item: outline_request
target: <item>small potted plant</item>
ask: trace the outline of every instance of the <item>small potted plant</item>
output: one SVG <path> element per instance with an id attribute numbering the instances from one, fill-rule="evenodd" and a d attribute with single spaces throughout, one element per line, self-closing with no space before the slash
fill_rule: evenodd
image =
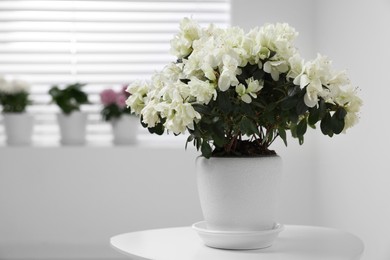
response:
<path id="1" fill-rule="evenodd" d="M 113 143 L 118 145 L 125 144 L 132 144 L 136 142 L 137 133 L 138 125 L 138 120 L 136 116 L 131 114 L 130 106 L 128 108 L 125 102 L 130 95 L 126 90 L 128 85 L 124 85 L 120 91 L 116 91 L 112 89 L 106 89 L 101 92 L 100 95 L 101 102 L 103 106 L 101 113 L 103 120 L 111 123 L 112 127 L 113 137 Z"/>
<path id="2" fill-rule="evenodd" d="M 30 87 L 28 83 L 20 80 L 7 80 L 0 76 L 0 105 L 2 105 L 2 111 L 7 139 L 6 141 L 8 145 L 27 145 L 31 143 L 33 128 L 33 115 L 26 112 L 26 108 L 31 102 L 29 99 L 29 91 Z"/>
<path id="3" fill-rule="evenodd" d="M 247 32 L 238 27 L 222 29 L 212 25 L 203 29 L 193 20 L 186 18 L 180 23 L 180 31 L 171 42 L 172 50 L 178 60 L 167 65 L 162 71 L 155 74 L 150 82 L 136 82 L 128 87 L 128 91 L 132 94 L 127 101 L 133 112 L 140 115 L 142 124 L 152 133 L 163 134 L 165 131 L 188 135 L 187 143 L 193 143 L 202 155 L 196 159 L 199 192 L 205 223 L 196 227 L 203 227 L 203 234 L 215 234 L 221 232 L 231 238 L 209 246 L 233 249 L 247 249 L 268 247 L 272 244 L 272 239 L 261 242 L 257 240 L 244 245 L 233 243 L 235 234 L 267 234 L 281 230 L 280 225 L 275 225 L 275 215 L 278 189 L 281 180 L 282 164 L 281 158 L 270 147 L 275 140 L 280 139 L 287 145 L 287 133 L 298 139 L 299 144 L 303 144 L 308 127 L 319 128 L 323 134 L 332 137 L 346 131 L 358 121 L 358 113 L 362 102 L 344 71 L 333 71 L 330 59 L 321 55 L 310 61 L 304 61 L 293 42 L 298 33 L 287 24 L 268 24 L 253 29 Z"/>
<path id="4" fill-rule="evenodd" d="M 87 113 L 80 111 L 80 106 L 83 104 L 87 104 L 89 103 L 87 95 L 81 88 L 87 84 L 75 83 L 67 85 L 62 89 L 57 86 L 52 86 L 49 92 L 53 103 L 57 104 L 61 111 L 57 116 L 58 121 L 60 130 L 61 139 L 60 140 L 61 144 L 66 145 L 80 145 L 85 144 L 86 140 L 86 135 Z"/>

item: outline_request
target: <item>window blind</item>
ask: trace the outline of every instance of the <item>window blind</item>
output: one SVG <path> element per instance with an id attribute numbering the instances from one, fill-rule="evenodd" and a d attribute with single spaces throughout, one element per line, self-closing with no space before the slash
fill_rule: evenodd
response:
<path id="1" fill-rule="evenodd" d="M 148 79 L 154 71 L 159 70 L 167 63 L 175 59 L 169 52 L 170 47 L 169 42 L 179 28 L 179 21 L 184 17 L 191 17 L 206 27 L 210 22 L 222 27 L 229 24 L 230 5 L 229 0 L 147 0 L 143 1 L 121 0 L 110 1 L 106 0 L 57 1 L 53 0 L 36 1 L 32 0 L 2 0 L 0 4 L 0 75 L 23 79 L 31 84 L 31 98 L 33 103 L 27 110 L 35 115 L 35 123 L 33 141 L 50 143 L 59 140 L 59 131 L 55 115 L 59 110 L 56 105 L 50 104 L 49 89 L 54 84 L 63 85 L 76 82 L 87 83 L 84 89 L 88 94 L 92 104 L 83 106 L 82 110 L 88 112 L 87 141 L 95 142 L 110 140 L 111 136 L 110 125 L 102 121 L 99 113 L 101 109 L 99 94 L 104 88 L 113 88 L 119 90 L 123 84 L 127 84 L 136 79 Z M 4 128 L 0 127 L 0 136 L 4 139 Z"/>

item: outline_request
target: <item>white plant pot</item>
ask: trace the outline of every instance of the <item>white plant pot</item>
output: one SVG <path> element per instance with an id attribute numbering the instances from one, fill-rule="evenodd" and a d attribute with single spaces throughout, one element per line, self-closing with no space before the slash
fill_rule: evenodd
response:
<path id="1" fill-rule="evenodd" d="M 239 158 L 213 158 L 207 159 L 203 157 L 197 157 L 196 163 L 198 188 L 201 206 L 208 230 L 234 231 L 256 231 L 271 230 L 276 223 L 275 219 L 277 206 L 277 199 L 282 178 L 282 159 L 278 156 L 263 156 L 265 157 Z"/>
<path id="2" fill-rule="evenodd" d="M 112 126 L 113 138 L 113 143 L 117 145 L 122 145 L 133 144 L 137 142 L 137 134 L 138 130 L 139 120 L 136 116 L 128 115 L 123 115 L 118 119 L 113 119 L 111 122 Z"/>
<path id="3" fill-rule="evenodd" d="M 86 134 L 87 114 L 83 112 L 77 111 L 68 115 L 61 113 L 57 114 L 58 124 L 59 122 L 60 134 L 61 138 L 60 140 L 61 144 L 66 145 L 81 145 L 85 144 L 86 140 Z"/>
<path id="4" fill-rule="evenodd" d="M 33 131 L 34 120 L 33 115 L 26 113 L 3 113 L 5 130 L 7 139 L 6 138 L 7 145 L 27 145 L 31 144 L 31 140 Z"/>

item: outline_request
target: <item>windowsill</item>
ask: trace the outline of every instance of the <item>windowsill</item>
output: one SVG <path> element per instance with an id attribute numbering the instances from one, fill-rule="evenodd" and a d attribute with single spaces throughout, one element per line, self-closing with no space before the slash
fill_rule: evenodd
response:
<path id="1" fill-rule="evenodd" d="M 140 134 L 142 135 L 137 136 L 137 139 L 136 143 L 132 144 L 117 145 L 112 142 L 112 139 L 105 137 L 106 138 L 96 139 L 98 138 L 91 139 L 87 137 L 87 142 L 83 145 L 62 145 L 59 141 L 59 139 L 33 139 L 31 145 L 7 145 L 5 139 L 5 138 L 0 139 L 0 148 L 49 148 L 53 147 L 70 148 L 83 148 L 87 147 L 89 148 L 93 147 L 100 148 L 110 147 L 123 148 L 174 148 L 185 149 L 185 147 L 187 136 L 184 135 L 180 136 L 173 136 L 167 135 L 163 136 Z M 188 150 L 194 149 L 192 143 L 188 143 Z"/>

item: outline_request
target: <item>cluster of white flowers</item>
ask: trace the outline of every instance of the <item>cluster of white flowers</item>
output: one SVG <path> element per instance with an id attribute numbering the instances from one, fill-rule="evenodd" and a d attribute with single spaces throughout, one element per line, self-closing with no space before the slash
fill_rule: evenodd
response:
<path id="1" fill-rule="evenodd" d="M 260 28 L 253 29 L 247 33 L 237 27 L 221 29 L 211 25 L 206 28 L 202 28 L 193 20 L 184 17 L 180 24 L 180 30 L 171 42 L 172 52 L 178 58 L 178 62 L 169 64 L 160 72 L 154 75 L 151 82 L 136 82 L 129 86 L 128 92 L 132 94 L 126 102 L 136 114 L 142 114 L 143 122 L 152 128 L 163 119 L 165 128 L 177 134 L 185 132 L 186 128 L 193 129 L 193 122 L 199 120 L 201 115 L 193 108 L 192 104 L 207 104 L 217 98 L 218 92 L 224 92 L 233 87 L 242 102 L 251 103 L 261 92 L 264 83 L 251 77 L 246 80 L 245 84 L 240 83 L 236 76 L 241 75 L 241 68 L 249 64 L 256 65 L 266 73 L 269 73 L 274 81 L 278 81 L 282 74 L 296 85 L 307 89 L 304 101 L 309 108 L 318 105 L 320 97 L 330 102 L 340 105 L 345 105 L 348 113 L 345 128 L 352 126 L 356 120 L 361 101 L 355 94 L 345 74 L 334 72 L 331 68 L 331 62 L 325 57 L 320 55 L 314 60 L 305 63 L 294 46 L 293 41 L 298 34 L 295 29 L 286 24 L 267 24 Z"/>
<path id="2" fill-rule="evenodd" d="M 306 87 L 306 93 L 303 100 L 308 107 L 313 107 L 318 105 L 319 97 L 323 98 L 325 102 L 339 105 L 345 107 L 347 113 L 344 130 L 353 126 L 358 120 L 357 114 L 363 101 L 356 95 L 356 91 L 352 86 L 345 72 L 346 71 L 337 72 L 331 69 L 331 61 L 325 56 L 319 55 L 312 61 L 305 63 L 303 59 L 297 53 L 294 56 L 289 59 L 290 67 L 291 68 L 287 76 L 293 79 L 294 84 L 298 85 L 302 88 Z"/>
<path id="3" fill-rule="evenodd" d="M 0 77 L 0 93 L 9 94 L 15 94 L 19 93 L 24 92 L 28 93 L 30 89 L 30 85 L 26 82 L 21 80 L 15 79 L 8 80 L 5 78 L 1 76 Z"/>

